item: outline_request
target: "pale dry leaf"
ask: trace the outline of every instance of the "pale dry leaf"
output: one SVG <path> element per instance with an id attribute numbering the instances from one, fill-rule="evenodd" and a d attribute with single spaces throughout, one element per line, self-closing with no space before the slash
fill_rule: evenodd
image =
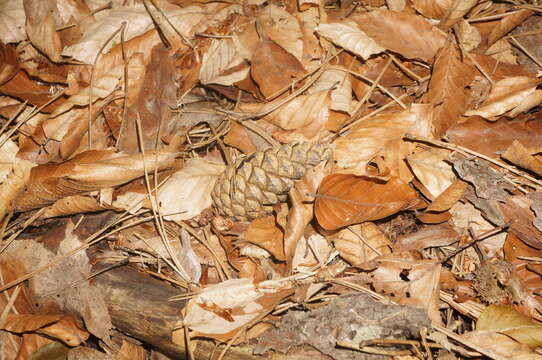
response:
<path id="1" fill-rule="evenodd" d="M 200 80 L 203 84 L 209 84 L 211 83 L 228 86 L 233 84 L 246 78 L 251 68 L 245 62 L 243 58 L 237 53 L 235 45 L 231 39 L 213 39 L 209 48 L 203 56 L 202 63 L 199 74 Z"/>
<path id="2" fill-rule="evenodd" d="M 439 292 L 440 288 L 439 283 L 441 265 L 438 261 L 428 260 L 417 260 L 404 258 L 397 254 L 391 254 L 379 257 L 375 260 L 378 266 L 371 274 L 372 280 L 372 284 L 377 292 L 390 296 L 393 300 L 400 304 L 418 307 L 425 309 L 430 319 L 440 325 L 442 321 L 439 310 Z"/>
<path id="3" fill-rule="evenodd" d="M 340 23 L 320 24 L 317 28 L 318 34 L 324 37 L 342 48 L 362 57 L 363 59 L 367 59 L 371 56 L 385 51 L 385 48 L 376 43 L 372 38 L 359 29 L 355 22 L 349 21 Z"/>
<path id="4" fill-rule="evenodd" d="M 23 0 L 26 17 L 26 30 L 28 37 L 34 46 L 49 57 L 53 62 L 59 62 L 61 58 L 62 45 L 60 35 L 56 30 L 58 25 L 56 19 L 58 16 L 58 11 L 55 0 Z"/>
<path id="5" fill-rule="evenodd" d="M 513 77 L 507 77 L 495 83 L 492 88 L 488 97 L 481 105 L 478 109 L 470 110 L 465 113 L 465 116 L 471 116 L 478 115 L 490 120 L 496 120 L 496 117 L 505 113 L 521 104 L 528 96 L 534 92 L 540 80 L 525 76 L 515 76 Z"/>
<path id="6" fill-rule="evenodd" d="M 28 160 L 19 159 L 13 163 L 10 171 L 7 176 L 0 184 L 0 219 L 2 219 L 14 208 L 16 201 L 24 189 L 31 172 L 31 168 L 36 165 Z"/>
<path id="7" fill-rule="evenodd" d="M 284 296 L 282 290 L 289 290 L 290 283 L 278 280 L 271 280 L 256 284 L 250 279 L 241 278 L 228 280 L 203 289 L 201 293 L 190 300 L 186 306 L 186 315 L 183 320 L 183 325 L 195 331 L 197 335 L 215 338 L 224 341 L 230 338 L 235 331 L 257 317 L 270 307 L 275 305 L 276 301 Z"/>
<path id="8" fill-rule="evenodd" d="M 303 34 L 298 20 L 290 13 L 284 9 L 276 5 L 270 4 L 261 11 L 259 18 L 260 23 L 265 34 L 267 36 L 285 50 L 301 61 L 303 54 Z"/>
<path id="9" fill-rule="evenodd" d="M 321 91 L 327 91 L 331 90 L 331 97 L 330 110 L 341 111 L 351 115 L 353 110 L 352 93 L 352 86 L 351 77 L 348 71 L 343 67 L 334 67 L 324 71 L 313 86 L 310 88 L 309 93 L 315 93 Z"/>
<path id="10" fill-rule="evenodd" d="M 184 38 L 189 39 L 193 37 L 195 31 L 203 32 L 207 26 L 211 26 L 212 24 L 210 20 L 214 17 L 219 17 L 224 16 L 224 11 L 220 10 L 224 8 L 224 4 L 216 3 L 197 5 L 196 4 L 184 7 L 173 5 L 163 1 L 160 5 L 161 9 L 166 13 L 168 25 L 173 26 Z M 225 7 L 231 11 L 236 11 L 237 7 L 238 6 L 232 5 Z"/>
<path id="11" fill-rule="evenodd" d="M 212 203 L 211 194 L 213 188 L 216 181 L 225 168 L 223 164 L 209 162 L 202 159 L 192 159 L 187 161 L 184 167 L 172 175 L 158 191 L 158 202 L 161 212 L 166 220 L 173 221 L 180 221 L 189 219 L 199 214 Z"/>
<path id="12" fill-rule="evenodd" d="M 396 159 L 391 159 L 391 157 L 398 158 L 397 165 L 413 148 L 408 144 L 404 147 L 400 147 L 396 153 L 392 154 L 389 152 L 390 146 L 393 142 L 398 142 L 402 143 L 402 137 L 407 133 L 427 134 L 428 123 L 431 119 L 425 115 L 425 111 L 431 109 L 426 105 L 417 105 L 408 110 L 402 112 L 379 115 L 365 120 L 352 129 L 350 133 L 340 138 L 335 141 L 334 158 L 337 162 L 340 172 L 351 173 L 358 175 L 366 175 L 366 166 L 378 153 L 389 151 L 383 155 L 388 160 L 392 171 L 402 172 L 392 164 Z"/>
<path id="13" fill-rule="evenodd" d="M 413 8 L 423 15 L 428 18 L 435 19 L 441 19 L 452 5 L 455 0 L 411 0 Z"/>
<path id="14" fill-rule="evenodd" d="M 308 270 L 313 267 L 319 265 L 323 265 L 328 259 L 333 249 L 326 239 L 322 236 L 318 234 L 314 234 L 307 238 L 303 237 L 297 243 L 297 244 L 292 261 L 292 269 L 299 271 L 303 268 Z"/>
<path id="15" fill-rule="evenodd" d="M 5 143 L 0 147 L 0 184 L 3 183 L 11 172 L 14 165 L 17 160 L 16 156 L 19 149 L 15 142 L 8 138 L 5 142 L 4 141 L 7 136 L 3 135 L 0 138 L 0 143 L 4 142 Z"/>
<path id="16" fill-rule="evenodd" d="M 101 204 L 94 197 L 79 195 L 75 195 L 73 196 L 69 196 L 58 200 L 53 204 L 44 209 L 40 219 L 44 219 L 90 212 L 95 212 L 110 209 L 111 207 L 105 204 Z"/>
<path id="17" fill-rule="evenodd" d="M 471 331 L 461 335 L 461 337 L 484 349 L 484 353 L 495 359 L 533 360 L 542 360 L 542 356 L 532 350 L 528 347 L 515 341 L 508 336 L 491 331 Z"/>
<path id="18" fill-rule="evenodd" d="M 529 317 L 519 312 L 510 306 L 502 305 L 490 305 L 481 313 L 476 324 L 476 330 L 481 331 L 492 331 L 507 335 L 520 343 L 528 346 L 533 349 L 542 346 L 542 325 L 538 322 L 536 322 Z"/>
<path id="19" fill-rule="evenodd" d="M 312 123 L 316 123 L 320 124 L 325 122 L 329 117 L 329 91 L 319 91 L 321 92 L 298 96 L 291 101 L 265 116 L 264 119 L 273 124 L 285 130 L 296 130 L 304 127 Z M 240 107 L 242 110 L 252 112 L 266 112 L 271 109 L 275 109 L 274 102 L 263 104 L 247 104 Z"/>
<path id="20" fill-rule="evenodd" d="M 501 156 L 512 163 L 519 166 L 523 168 L 531 171 L 538 175 L 542 176 L 542 161 L 538 158 L 532 155 L 531 154 L 528 149 L 523 146 L 519 141 L 515 140 L 506 150 Z"/>
<path id="21" fill-rule="evenodd" d="M 514 118 L 520 114 L 528 111 L 535 107 L 540 105 L 542 102 L 542 90 L 536 90 L 523 99 L 519 105 L 507 113 L 506 115 L 511 118 Z"/>
<path id="22" fill-rule="evenodd" d="M 386 10 L 377 10 L 354 17 L 354 19 L 362 31 L 380 46 L 400 54 L 409 59 L 420 59 L 426 61 L 432 61 L 438 50 L 444 46 L 446 39 L 446 35 L 434 27 L 426 20 L 422 17 L 418 15 L 403 13 L 399 13 Z M 408 38 L 408 42 L 403 40 Z"/>
<path id="23" fill-rule="evenodd" d="M 232 36 L 232 40 L 236 48 L 237 53 L 241 56 L 246 60 L 250 60 L 251 59 L 259 44 L 260 38 L 256 29 L 255 23 L 251 22 L 247 22 L 247 23 L 237 26 L 233 32 Z"/>
<path id="24" fill-rule="evenodd" d="M 483 233 L 494 228 L 494 226 L 482 217 L 481 212 L 469 203 L 464 204 L 458 201 L 450 210 L 452 217 L 451 221 L 459 233 L 461 233 L 471 227 L 476 237 Z M 506 238 L 507 233 L 499 233 L 484 239 L 479 245 L 487 255 L 488 257 L 492 257 L 496 253 L 502 250 L 502 247 Z"/>
<path id="25" fill-rule="evenodd" d="M 448 29 L 459 21 L 473 8 L 475 7 L 480 0 L 465 0 L 457 1 L 457 0 L 451 2 L 450 6 L 446 10 L 446 12 L 438 26 L 442 29 Z"/>
<path id="26" fill-rule="evenodd" d="M 104 10 L 100 12 L 102 16 L 107 14 L 107 17 L 102 18 L 91 26 L 78 42 L 63 49 L 62 55 L 72 57 L 85 63 L 89 64 L 93 63 L 100 49 L 111 35 L 120 28 L 122 23 L 126 21 L 126 26 L 124 36 L 125 42 L 137 36 L 142 34 L 153 26 L 152 20 L 149 16 L 142 4 L 131 7 L 121 7 L 110 10 Z M 114 45 L 111 40 L 104 48 L 104 54 Z M 117 35 L 119 40 L 121 35 Z"/>
<path id="27" fill-rule="evenodd" d="M 92 103 L 93 103 L 100 99 L 103 99 L 110 95 L 115 89 L 119 83 L 124 71 L 124 66 L 120 65 L 110 70 L 107 74 L 105 74 L 99 78 L 94 80 L 92 88 Z M 90 98 L 90 86 L 80 89 L 79 93 L 72 96 L 67 100 L 55 109 L 51 116 L 53 118 L 66 112 L 75 106 L 88 106 Z M 135 59 L 139 59 L 139 57 L 135 57 Z"/>
<path id="28" fill-rule="evenodd" d="M 25 25 L 26 17 L 23 5 L 23 0 L 0 0 L 0 40 L 6 44 L 19 42 L 26 39 Z"/>
<path id="29" fill-rule="evenodd" d="M 400 12 L 404 10 L 406 5 L 406 0 L 386 0 L 386 3 L 389 9 L 389 10 L 393 11 Z"/>
<path id="30" fill-rule="evenodd" d="M 381 255 L 391 253 L 391 242 L 378 228 L 373 222 L 367 222 L 358 225 L 354 225 L 341 230 L 336 234 L 331 236 L 335 247 L 339 252 L 340 256 L 354 266 L 371 260 Z"/>
<path id="31" fill-rule="evenodd" d="M 424 186 L 428 190 L 431 200 L 435 199 L 441 194 L 455 181 L 456 177 L 451 165 L 445 161 L 450 154 L 450 151 L 444 149 L 430 148 L 423 149 L 420 149 L 406 158 L 411 168 L 418 179 Z"/>
<path id="32" fill-rule="evenodd" d="M 489 55 L 494 59 L 505 64 L 518 65 L 518 58 L 514 51 L 514 49 L 507 38 L 500 39 L 488 48 L 484 54 Z"/>

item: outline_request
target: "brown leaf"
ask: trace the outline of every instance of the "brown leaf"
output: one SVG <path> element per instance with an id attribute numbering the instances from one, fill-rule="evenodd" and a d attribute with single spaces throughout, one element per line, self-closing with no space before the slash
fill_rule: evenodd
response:
<path id="1" fill-rule="evenodd" d="M 0 85 L 5 83 L 15 76 L 15 75 L 19 70 L 19 64 L 17 58 L 17 53 L 9 46 L 0 43 Z"/>
<path id="2" fill-rule="evenodd" d="M 479 117 L 475 116 L 460 124 L 455 125 L 447 131 L 446 135 L 451 143 L 465 147 L 483 154 L 490 157 L 497 158 L 498 154 L 504 151 L 516 140 L 528 148 L 536 146 L 542 143 L 542 121 L 528 121 L 520 119 L 511 121 L 505 119 L 501 119 L 495 122 L 489 122 Z"/>
<path id="3" fill-rule="evenodd" d="M 446 246 L 450 245 L 458 240 L 459 235 L 451 226 L 442 224 L 444 225 L 427 226 L 412 234 L 401 236 L 397 238 L 394 244 L 393 249 L 395 253 L 411 250 L 420 251 L 418 250 L 434 247 Z"/>
<path id="4" fill-rule="evenodd" d="M 144 360 L 147 358 L 145 349 L 141 346 L 133 343 L 129 341 L 123 340 L 122 345 L 119 351 L 115 356 L 115 360 Z"/>
<path id="5" fill-rule="evenodd" d="M 230 126 L 230 130 L 224 138 L 224 143 L 233 147 L 237 148 L 245 154 L 250 154 L 258 150 L 255 145 L 251 140 L 245 127 L 236 122 L 232 122 Z"/>
<path id="6" fill-rule="evenodd" d="M 531 171 L 541 176 L 542 176 L 542 162 L 538 157 L 534 157 L 519 141 L 515 140 L 501 156 L 503 158 L 523 168 Z"/>
<path id="7" fill-rule="evenodd" d="M 439 138 L 451 126 L 455 125 L 466 110 L 468 106 L 468 96 L 466 88 L 473 80 L 475 73 L 474 67 L 461 61 L 459 50 L 453 44 L 449 44 L 440 50 L 436 58 L 428 91 L 426 95 L 427 101 L 433 105 L 434 109 L 432 132 L 434 137 Z"/>
<path id="8" fill-rule="evenodd" d="M 248 242 L 259 246 L 268 251 L 278 260 L 283 261 L 286 259 L 284 253 L 283 241 L 284 235 L 275 222 L 275 218 L 271 216 L 271 217 L 258 218 L 251 222 L 244 235 L 244 240 Z"/>
<path id="9" fill-rule="evenodd" d="M 320 24 L 317 29 L 318 34 L 326 38 L 341 47 L 366 60 L 373 55 L 385 51 L 385 48 L 376 43 L 375 40 L 368 36 L 361 30 L 354 21 L 347 21 L 345 22 L 325 24 Z"/>
<path id="10" fill-rule="evenodd" d="M 57 25 L 55 21 L 54 13 L 58 11 L 55 0 L 23 0 L 26 17 L 26 31 L 31 42 L 37 48 L 49 57 L 53 61 L 58 63 L 61 59 L 61 55 L 62 46 L 59 33 L 56 30 Z"/>
<path id="11" fill-rule="evenodd" d="M 44 105 L 50 101 L 50 86 L 44 85 L 30 79 L 24 71 L 19 71 L 16 75 L 7 82 L 0 86 L 0 92 L 4 94 L 9 95 L 24 100 L 33 105 L 40 106 Z M 59 99 L 43 108 L 42 111 L 47 112 L 51 112 L 65 100 L 61 97 Z"/>
<path id="12" fill-rule="evenodd" d="M 387 10 L 377 10 L 355 17 L 354 18 L 361 30 L 381 46 L 387 49 L 398 53 L 410 59 L 420 59 L 426 61 L 432 61 L 439 49 L 444 46 L 445 35 L 440 32 L 421 16 L 404 13 L 399 13 Z M 403 40 L 408 38 L 408 42 Z"/>
<path id="13" fill-rule="evenodd" d="M 158 154 L 158 158 L 148 153 L 144 163 L 141 155 L 128 156 L 110 151 L 89 151 L 78 155 L 69 161 L 59 164 L 41 165 L 33 168 L 27 183 L 27 187 L 18 200 L 16 206 L 16 211 L 25 211 L 48 205 L 64 197 L 92 191 L 125 183 L 133 179 L 144 175 L 144 167 L 150 172 L 156 167 L 162 169 L 173 166 L 175 154 Z"/>
<path id="14" fill-rule="evenodd" d="M 526 19 L 534 13 L 529 10 L 525 9 L 521 9 L 513 14 L 507 16 L 501 19 L 497 25 L 492 28 L 492 30 L 487 39 L 487 46 L 489 47 L 502 37 L 519 25 Z"/>
<path id="15" fill-rule="evenodd" d="M 293 81 L 302 76 L 305 72 L 304 68 L 297 58 L 289 53 L 270 39 L 263 38 L 260 43 L 251 60 L 251 69 L 250 67 L 251 76 L 258 85 L 262 93 L 265 97 L 269 97 L 288 87 Z"/>
<path id="16" fill-rule="evenodd" d="M 303 51 L 303 36 L 299 22 L 293 15 L 284 9 L 274 4 L 271 4 L 267 6 L 260 12 L 259 19 L 263 32 L 266 36 L 300 61 L 302 61 Z"/>
<path id="17" fill-rule="evenodd" d="M 393 177 L 387 182 L 383 183 L 373 179 L 344 174 L 333 174 L 326 177 L 320 186 L 315 204 L 315 212 L 319 225 L 328 230 L 333 230 L 353 224 L 381 219 L 412 206 L 418 202 L 418 197 L 415 191 L 397 177 Z"/>
<path id="18" fill-rule="evenodd" d="M 468 185 L 469 184 L 465 182 L 457 179 L 445 189 L 431 204 L 426 211 L 440 212 L 448 210 L 458 201 L 462 198 L 465 191 Z"/>
<path id="19" fill-rule="evenodd" d="M 73 196 L 69 196 L 58 200 L 54 203 L 46 208 L 44 210 L 40 218 L 44 219 L 48 218 L 64 216 L 78 214 L 82 213 L 93 212 L 110 209 L 111 207 L 104 204 L 100 204 L 99 200 L 89 196 L 75 195 Z"/>
<path id="20" fill-rule="evenodd" d="M 454 182 L 456 178 L 451 166 L 446 161 L 450 155 L 450 151 L 444 149 L 428 148 L 426 149 L 420 148 L 414 153 L 406 158 L 413 172 L 417 178 L 423 185 L 424 189 L 420 189 L 425 196 L 432 200 L 436 199 L 439 196 Z"/>

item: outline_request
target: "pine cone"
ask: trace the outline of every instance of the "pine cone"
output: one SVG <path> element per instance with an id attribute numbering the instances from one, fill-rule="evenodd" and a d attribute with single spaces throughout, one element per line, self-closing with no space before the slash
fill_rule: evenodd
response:
<path id="1" fill-rule="evenodd" d="M 287 199 L 287 195 L 295 180 L 301 178 L 307 170 L 323 161 L 331 158 L 331 150 L 321 144 L 302 142 L 267 149 L 239 159 L 235 163 L 227 167 L 225 171 L 216 182 L 212 194 L 214 205 L 222 215 L 229 216 L 241 221 L 247 221 L 270 214 L 272 210 L 271 205 L 283 202 Z"/>

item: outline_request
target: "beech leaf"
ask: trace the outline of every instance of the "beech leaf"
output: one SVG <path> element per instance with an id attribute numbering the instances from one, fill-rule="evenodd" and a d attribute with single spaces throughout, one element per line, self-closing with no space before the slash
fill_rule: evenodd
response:
<path id="1" fill-rule="evenodd" d="M 355 54 L 361 56 L 363 59 L 367 59 L 371 56 L 383 52 L 385 49 L 374 41 L 375 40 L 368 36 L 353 22 L 350 21 L 341 23 L 320 24 L 317 28 L 317 33 L 341 47 Z"/>

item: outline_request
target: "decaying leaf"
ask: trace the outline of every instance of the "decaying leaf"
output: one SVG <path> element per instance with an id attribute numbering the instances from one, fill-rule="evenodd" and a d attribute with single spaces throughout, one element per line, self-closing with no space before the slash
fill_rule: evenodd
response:
<path id="1" fill-rule="evenodd" d="M 195 331 L 194 335 L 214 338 L 225 342 L 234 335 L 236 331 L 259 316 L 263 315 L 290 293 L 288 282 L 282 282 L 278 280 L 270 280 L 255 285 L 251 279 L 232 279 L 206 288 L 197 296 L 191 299 L 186 306 L 186 315 L 183 320 L 183 325 Z"/>

